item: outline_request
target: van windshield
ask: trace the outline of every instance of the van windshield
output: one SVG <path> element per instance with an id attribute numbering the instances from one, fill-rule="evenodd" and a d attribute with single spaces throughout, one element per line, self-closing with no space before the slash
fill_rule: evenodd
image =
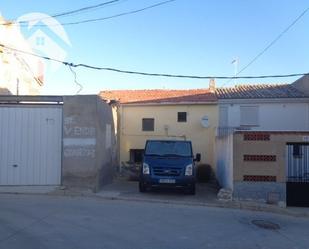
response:
<path id="1" fill-rule="evenodd" d="M 178 141 L 148 141 L 146 147 L 145 151 L 145 155 L 162 156 L 175 156 L 192 157 L 192 153 L 191 144 L 190 142 Z"/>

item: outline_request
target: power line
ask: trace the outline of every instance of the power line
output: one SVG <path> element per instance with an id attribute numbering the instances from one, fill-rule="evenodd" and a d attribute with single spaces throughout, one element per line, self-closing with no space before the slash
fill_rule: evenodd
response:
<path id="1" fill-rule="evenodd" d="M 156 4 L 150 5 L 143 8 L 138 9 L 130 11 L 124 12 L 117 14 L 105 17 L 89 19 L 81 20 L 82 21 L 69 22 L 65 22 L 57 24 L 52 24 L 48 25 L 44 24 L 35 24 L 34 26 L 40 27 L 44 27 L 49 26 L 47 27 L 56 26 L 66 26 L 77 25 L 86 23 L 90 23 L 95 22 L 107 20 L 124 16 L 135 14 L 141 12 L 167 4 L 173 2 L 178 1 L 176 0 L 166 0 L 168 1 L 163 1 Z M 25 23 L 21 23 L 21 26 L 26 26 Z M 7 25 L 5 24 L 0 24 L 3 25 Z"/>
<path id="2" fill-rule="evenodd" d="M 72 73 L 74 77 L 74 81 L 75 83 L 79 88 L 76 93 L 76 95 L 80 93 L 83 89 L 83 85 L 82 84 L 78 82 L 77 78 L 77 74 L 73 69 L 71 65 L 68 65 L 69 68 L 71 73 Z"/>
<path id="3" fill-rule="evenodd" d="M 121 1 L 122 0 L 112 0 L 110 1 L 104 2 L 96 5 L 84 7 L 79 9 L 69 11 L 58 14 L 57 14 L 50 16 L 54 18 L 61 17 L 78 13 L 88 11 L 94 9 L 95 9 L 108 5 Z"/>
<path id="4" fill-rule="evenodd" d="M 77 14 L 83 12 L 94 10 L 100 8 L 105 7 L 108 5 L 110 5 L 121 1 L 123 0 L 111 0 L 109 1 L 100 3 L 95 5 L 83 7 L 78 9 L 68 11 L 60 13 L 54 14 L 50 16 L 42 18 L 32 19 L 27 20 L 23 21 L 16 22 L 13 24 L 26 24 L 30 22 L 41 21 L 48 19 L 55 18 L 63 17 L 72 15 Z M 4 23 L 0 24 L 3 25 L 7 25 Z"/>
<path id="5" fill-rule="evenodd" d="M 21 62 L 21 63 L 25 65 L 25 69 L 30 73 L 32 77 L 36 82 L 39 86 L 42 86 L 43 85 L 43 81 L 39 79 L 41 78 L 37 77 L 36 77 L 29 64 L 22 58 L 20 58 L 14 54 L 15 58 Z"/>
<path id="6" fill-rule="evenodd" d="M 40 87 L 41 85 L 42 87 L 43 83 L 40 79 L 36 77 L 29 64 L 21 57 L 20 57 L 16 55 L 18 54 L 14 53 L 12 54 L 15 58 L 23 67 L 30 75 L 36 82 Z"/>
<path id="7" fill-rule="evenodd" d="M 309 11 L 309 7 L 308 7 L 295 19 L 294 19 L 292 23 L 285 28 L 277 37 L 273 40 L 259 53 L 247 64 L 235 75 L 237 76 L 247 69 L 249 67 L 259 58 L 273 46 L 278 40 L 282 38 L 282 36 L 286 34 L 304 15 Z M 229 80 L 229 81 L 222 85 L 222 87 L 231 82 L 231 80 Z"/>
<path id="8" fill-rule="evenodd" d="M 283 78 L 300 76 L 309 75 L 309 72 L 303 73 L 286 74 L 270 75 L 247 76 L 238 76 L 234 77 L 228 76 L 208 76 L 186 75 L 171 74 L 161 73 L 154 73 L 135 71 L 123 70 L 115 68 L 94 66 L 80 63 L 80 64 L 64 61 L 59 60 L 54 58 L 43 56 L 13 48 L 7 46 L 0 43 L 0 47 L 2 47 L 14 51 L 25 54 L 37 57 L 43 59 L 60 63 L 71 68 L 76 68 L 80 67 L 95 70 L 108 71 L 125 74 L 140 75 L 144 76 L 161 77 L 175 78 L 198 79 L 214 79 L 212 78 L 219 79 L 253 79 L 276 78 Z"/>

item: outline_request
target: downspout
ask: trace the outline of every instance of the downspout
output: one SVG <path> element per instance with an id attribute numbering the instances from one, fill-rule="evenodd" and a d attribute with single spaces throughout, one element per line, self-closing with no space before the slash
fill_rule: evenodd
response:
<path id="1" fill-rule="evenodd" d="M 119 103 L 116 104 L 117 118 L 117 155 L 118 169 L 118 173 L 121 173 L 121 168 L 122 170 L 120 159 L 121 161 L 121 144 L 122 128 L 122 124 L 123 110 L 123 106 Z"/>

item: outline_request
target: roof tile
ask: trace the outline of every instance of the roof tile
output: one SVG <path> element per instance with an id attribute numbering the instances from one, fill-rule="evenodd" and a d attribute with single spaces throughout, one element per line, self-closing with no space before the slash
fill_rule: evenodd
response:
<path id="1" fill-rule="evenodd" d="M 277 98 L 300 98 L 309 97 L 297 89 L 291 84 L 272 85 L 268 84 L 261 84 L 257 85 L 243 85 L 227 88 L 217 88 L 214 94 L 208 89 L 173 90 L 158 89 L 154 90 L 121 90 L 101 91 L 100 96 L 106 100 L 116 100 L 123 104 L 136 104 L 159 103 L 200 103 L 215 102 L 219 99 L 254 99 Z"/>
<path id="2" fill-rule="evenodd" d="M 302 98 L 307 96 L 303 93 L 290 84 L 286 84 L 276 85 L 264 84 L 266 85 L 243 85 L 227 88 L 216 88 L 216 95 L 218 99 L 249 99 L 270 98 Z"/>
<path id="3" fill-rule="evenodd" d="M 122 90 L 102 91 L 100 94 L 101 97 L 106 100 L 116 100 L 123 104 L 144 103 L 144 104 L 149 103 L 194 103 L 217 102 L 216 94 L 210 92 L 209 89 L 201 89 L 179 90 L 173 90 L 157 89 L 155 90 Z"/>

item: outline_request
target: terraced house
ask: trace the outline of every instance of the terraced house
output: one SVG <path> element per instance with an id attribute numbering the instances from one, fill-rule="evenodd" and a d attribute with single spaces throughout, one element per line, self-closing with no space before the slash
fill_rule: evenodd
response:
<path id="1" fill-rule="evenodd" d="M 309 205 L 309 201 L 307 197 L 309 193 L 309 168 L 308 163 L 309 153 L 309 96 L 306 88 L 309 84 L 307 76 L 292 84 L 274 85 L 258 85 L 242 86 L 217 90 L 219 113 L 218 133 L 216 139 L 216 174 L 221 186 L 232 189 L 234 198 L 259 200 L 264 202 L 277 203 L 300 206 Z"/>
<path id="2" fill-rule="evenodd" d="M 103 99 L 113 103 L 117 126 L 120 164 L 141 161 L 144 146 L 146 139 L 187 139 L 192 141 L 194 153 L 202 153 L 202 164 L 209 164 L 213 169 L 221 187 L 232 189 L 234 198 L 261 200 L 259 201 L 295 205 L 309 205 L 301 196 L 308 191 L 309 181 L 308 155 L 309 129 L 309 94 L 307 90 L 309 83 L 307 76 L 292 84 L 268 85 L 247 85 L 228 88 L 215 88 L 214 83 L 207 89 L 185 90 L 131 90 L 105 91 L 100 94 Z"/>
<path id="3" fill-rule="evenodd" d="M 101 97 L 106 100 L 115 100 L 118 104 L 113 107 L 115 111 L 117 108 L 118 128 L 119 157 L 121 165 L 131 162 L 140 162 L 146 139 L 186 139 L 192 141 L 194 153 L 201 153 L 202 157 L 202 163 L 206 164 L 215 165 L 215 146 L 214 142 L 218 120 L 218 112 L 217 99 L 214 92 L 210 89 L 199 89 L 197 90 L 131 90 L 109 91 L 101 92 Z"/>

